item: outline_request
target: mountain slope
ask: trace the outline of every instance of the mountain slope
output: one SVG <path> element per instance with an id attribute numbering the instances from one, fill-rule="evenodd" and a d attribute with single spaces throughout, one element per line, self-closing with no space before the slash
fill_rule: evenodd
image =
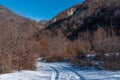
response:
<path id="1" fill-rule="evenodd" d="M 4 7 L 1 4 L 0 7 L 0 73 L 10 72 L 12 70 L 30 69 L 34 69 L 35 67 L 34 62 L 35 64 L 36 58 L 36 54 L 39 53 L 34 51 L 36 51 L 34 46 L 37 45 L 37 42 L 33 40 L 33 36 L 37 31 L 42 29 L 43 27 L 43 25 L 42 24 L 37 22 L 33 20 L 31 20 L 27 18 L 25 18 L 14 13 L 8 9 Z M 24 63 L 26 64 L 23 64 Z"/>
<path id="2" fill-rule="evenodd" d="M 48 25 L 47 29 L 50 29 L 54 31 L 57 29 L 61 29 L 61 30 L 64 34 L 66 36 L 72 40 L 73 40 L 78 37 L 79 33 L 83 32 L 84 30 L 88 30 L 93 32 L 95 30 L 100 26 L 110 26 L 112 25 L 116 27 L 114 28 L 116 33 L 119 34 L 120 26 L 119 28 L 120 23 L 119 25 L 120 15 L 119 16 L 120 11 L 120 4 L 119 0 L 113 0 L 115 1 L 111 0 L 87 0 L 85 1 L 81 4 L 74 6 L 71 8 L 67 10 L 66 10 L 59 14 L 54 18 L 52 20 L 50 24 L 51 25 Z M 72 11 L 73 8 L 73 11 L 70 16 L 64 15 L 70 13 L 69 11 Z M 108 29 L 107 27 L 106 29 Z"/>
<path id="3" fill-rule="evenodd" d="M 120 1 L 118 0 L 86 0 L 81 4 L 79 4 L 68 9 L 58 14 L 58 15 L 48 22 L 46 28 L 36 34 L 36 39 L 39 41 L 44 42 L 44 45 L 42 42 L 41 46 L 43 45 L 42 49 L 44 54 L 43 56 L 42 54 L 43 59 L 47 61 L 51 61 L 53 62 L 58 61 L 67 60 L 74 64 L 77 64 L 77 66 L 93 66 L 101 69 L 116 70 L 120 70 L 119 66 L 120 61 L 119 60 L 120 56 L 115 54 L 118 53 L 119 55 L 120 51 Z M 87 55 L 91 55 L 92 54 L 97 55 L 91 59 L 87 59 Z M 92 62 L 95 61 L 97 60 L 99 64 L 93 64 L 95 63 Z M 106 57 L 106 52 L 109 55 L 107 56 Z M 103 66 L 99 66 L 100 63 Z"/>
<path id="4" fill-rule="evenodd" d="M 0 50 L 1 50 L 0 52 L 5 51 L 5 53 L 9 53 L 9 49 L 11 53 L 11 50 L 15 51 L 14 50 L 16 47 L 17 46 L 23 43 L 24 42 L 22 41 L 27 39 L 34 34 L 37 30 L 42 28 L 41 24 L 40 24 L 33 20 L 31 20 L 27 18 L 22 17 L 16 14 L 15 14 L 11 11 L 1 5 L 0 6 L 0 46 L 1 46 Z M 4 50 L 5 49 L 7 50 Z"/>

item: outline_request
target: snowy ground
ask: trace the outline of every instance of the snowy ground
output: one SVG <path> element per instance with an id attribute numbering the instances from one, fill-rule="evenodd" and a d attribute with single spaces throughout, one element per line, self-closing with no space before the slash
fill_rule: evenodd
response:
<path id="1" fill-rule="evenodd" d="M 0 75 L 0 80 L 120 80 L 120 72 L 115 72 L 105 71 L 89 70 L 81 70 L 71 67 L 71 65 L 66 63 L 43 63 L 39 62 L 38 64 L 37 62 L 37 70 L 35 71 L 26 71 L 28 70 L 17 72 L 6 74 L 4 74 Z"/>

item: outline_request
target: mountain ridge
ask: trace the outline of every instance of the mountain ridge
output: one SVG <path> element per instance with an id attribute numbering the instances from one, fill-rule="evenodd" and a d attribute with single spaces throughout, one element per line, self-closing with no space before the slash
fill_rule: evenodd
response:
<path id="1" fill-rule="evenodd" d="M 64 12 L 67 11 L 67 10 L 66 10 L 59 14 L 55 18 L 51 19 L 53 20 L 53 22 L 52 22 L 48 25 L 47 29 L 52 29 L 50 30 L 58 29 L 57 27 L 61 28 L 62 30 L 62 32 L 67 31 L 68 31 L 67 33 L 70 35 L 65 34 L 68 38 L 73 39 L 74 39 L 76 35 L 76 39 L 78 34 L 79 36 L 79 32 L 84 29 L 86 30 L 87 29 L 92 30 L 97 29 L 98 26 L 103 26 L 107 25 L 109 26 L 111 21 L 112 23 L 113 21 L 113 26 L 115 22 L 116 23 L 118 23 L 114 26 L 117 26 L 116 30 L 119 30 L 119 26 L 116 25 L 120 22 L 116 22 L 119 20 L 119 6 L 120 8 L 118 0 L 113 1 L 111 0 L 87 0 L 83 2 L 84 3 L 80 5 L 80 4 L 76 6 L 78 7 L 72 15 L 66 18 L 67 17 L 62 18 L 62 20 L 58 20 L 54 22 L 54 20 L 55 19 L 60 15 L 64 15 Z M 68 30 L 68 28 L 71 28 L 69 32 Z M 87 27 L 87 25 L 91 26 L 92 27 Z M 115 31 L 118 33 L 119 33 L 119 31 Z M 67 29 L 65 29 L 66 27 Z M 73 38 L 72 36 L 73 34 Z M 68 10 L 69 11 L 69 8 Z M 109 24 L 106 24 L 107 23 Z"/>

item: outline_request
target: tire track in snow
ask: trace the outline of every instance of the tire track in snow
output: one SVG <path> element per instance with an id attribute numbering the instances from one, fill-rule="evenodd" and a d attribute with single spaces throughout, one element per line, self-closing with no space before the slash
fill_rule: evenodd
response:
<path id="1" fill-rule="evenodd" d="M 49 66 L 54 72 L 55 70 L 56 74 L 55 80 L 59 80 L 59 74 L 58 70 L 53 67 L 49 65 L 46 66 Z"/>
<path id="2" fill-rule="evenodd" d="M 82 75 L 77 72 L 71 67 L 72 68 L 62 66 L 62 67 L 71 72 L 75 73 L 79 78 L 79 80 L 85 80 L 85 79 Z"/>
<path id="3" fill-rule="evenodd" d="M 65 67 L 65 66 L 59 65 L 59 67 L 64 68 L 65 70 L 67 70 L 75 74 L 77 77 L 73 76 L 74 78 L 76 78 L 76 80 L 85 80 L 85 78 L 73 68 L 70 66 L 69 67 Z M 56 73 L 55 80 L 59 80 L 60 74 L 59 71 L 60 71 L 59 68 L 57 69 L 57 67 L 54 67 L 54 65 L 49 65 L 47 64 L 46 66 L 50 67 Z M 77 78 L 78 77 L 78 78 Z"/>

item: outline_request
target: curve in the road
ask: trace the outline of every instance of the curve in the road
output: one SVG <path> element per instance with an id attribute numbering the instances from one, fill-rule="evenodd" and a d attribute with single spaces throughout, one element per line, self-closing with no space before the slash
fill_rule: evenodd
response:
<path id="1" fill-rule="evenodd" d="M 79 77 L 79 80 L 85 80 L 85 79 L 82 75 L 77 72 L 72 68 L 62 66 L 65 68 L 65 69 L 74 73 Z"/>
<path id="2" fill-rule="evenodd" d="M 70 67 L 66 67 L 61 65 L 61 67 L 75 74 L 78 78 L 77 80 L 85 80 L 85 79 L 80 73 L 76 72 L 76 70 L 69 66 Z M 59 71 L 61 70 L 57 69 L 58 68 L 51 65 L 45 65 L 49 67 L 56 73 L 55 80 L 59 80 L 60 75 Z M 60 66 L 59 65 L 59 67 L 60 67 Z"/>
<path id="3" fill-rule="evenodd" d="M 53 67 L 49 65 L 48 65 L 52 70 L 56 72 L 56 75 L 55 80 L 59 80 L 59 74 L 58 70 Z"/>

